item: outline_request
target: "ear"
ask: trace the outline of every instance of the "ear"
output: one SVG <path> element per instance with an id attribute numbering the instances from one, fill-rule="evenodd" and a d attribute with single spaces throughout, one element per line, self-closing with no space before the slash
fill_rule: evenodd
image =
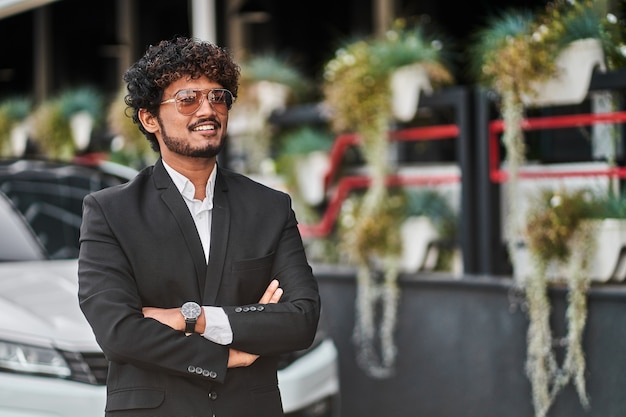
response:
<path id="1" fill-rule="evenodd" d="M 146 109 L 142 108 L 143 109 L 139 109 L 138 117 L 143 126 L 147 131 L 151 133 L 155 133 L 159 129 L 159 125 L 156 117 Z"/>

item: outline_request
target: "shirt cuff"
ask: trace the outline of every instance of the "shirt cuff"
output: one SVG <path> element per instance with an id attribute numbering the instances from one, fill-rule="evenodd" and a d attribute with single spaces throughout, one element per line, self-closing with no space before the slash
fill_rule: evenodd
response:
<path id="1" fill-rule="evenodd" d="M 227 315 L 221 307 L 203 306 L 206 324 L 204 333 L 201 335 L 205 338 L 217 344 L 226 345 L 232 343 L 233 337 L 232 330 Z"/>

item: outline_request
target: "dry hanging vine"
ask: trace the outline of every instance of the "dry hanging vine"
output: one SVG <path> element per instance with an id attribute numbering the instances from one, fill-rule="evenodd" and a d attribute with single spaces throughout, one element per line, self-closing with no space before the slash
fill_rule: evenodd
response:
<path id="1" fill-rule="evenodd" d="M 340 228 L 343 252 L 357 267 L 356 321 L 353 338 L 357 348 L 357 362 L 371 376 L 379 379 L 393 374 L 397 352 L 394 337 L 399 296 L 398 279 L 402 248 L 399 223 L 404 219 L 404 202 L 402 197 L 391 195 L 385 182 L 388 172 L 387 132 L 392 118 L 390 76 L 393 71 L 401 66 L 422 62 L 432 82 L 446 82 L 451 80 L 451 75 L 438 60 L 437 43 L 429 42 L 418 27 L 407 31 L 404 21 L 397 21 L 394 28 L 387 33 L 384 39 L 364 40 L 351 43 L 337 51 L 336 57 L 326 65 L 324 92 L 334 129 L 339 132 L 351 131 L 359 134 L 362 151 L 370 181 L 368 188 L 355 204 L 343 206 L 344 227 Z"/>

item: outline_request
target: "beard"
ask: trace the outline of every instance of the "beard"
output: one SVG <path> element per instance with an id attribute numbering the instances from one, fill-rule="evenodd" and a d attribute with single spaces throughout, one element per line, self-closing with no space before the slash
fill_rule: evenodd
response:
<path id="1" fill-rule="evenodd" d="M 182 138 L 172 136 L 168 135 L 160 118 L 157 118 L 162 134 L 162 138 L 165 145 L 170 151 L 184 156 L 196 158 L 211 158 L 215 157 L 223 150 L 226 142 L 224 136 L 221 137 L 217 145 L 207 142 L 202 147 L 192 147 L 188 141 Z"/>

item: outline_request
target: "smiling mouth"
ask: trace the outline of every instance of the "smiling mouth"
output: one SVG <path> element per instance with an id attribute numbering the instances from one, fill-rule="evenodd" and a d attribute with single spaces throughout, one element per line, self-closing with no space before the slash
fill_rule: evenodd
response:
<path id="1" fill-rule="evenodd" d="M 216 126 L 214 125 L 200 125 L 202 126 L 198 126 L 192 129 L 194 131 L 214 131 L 216 130 Z"/>

